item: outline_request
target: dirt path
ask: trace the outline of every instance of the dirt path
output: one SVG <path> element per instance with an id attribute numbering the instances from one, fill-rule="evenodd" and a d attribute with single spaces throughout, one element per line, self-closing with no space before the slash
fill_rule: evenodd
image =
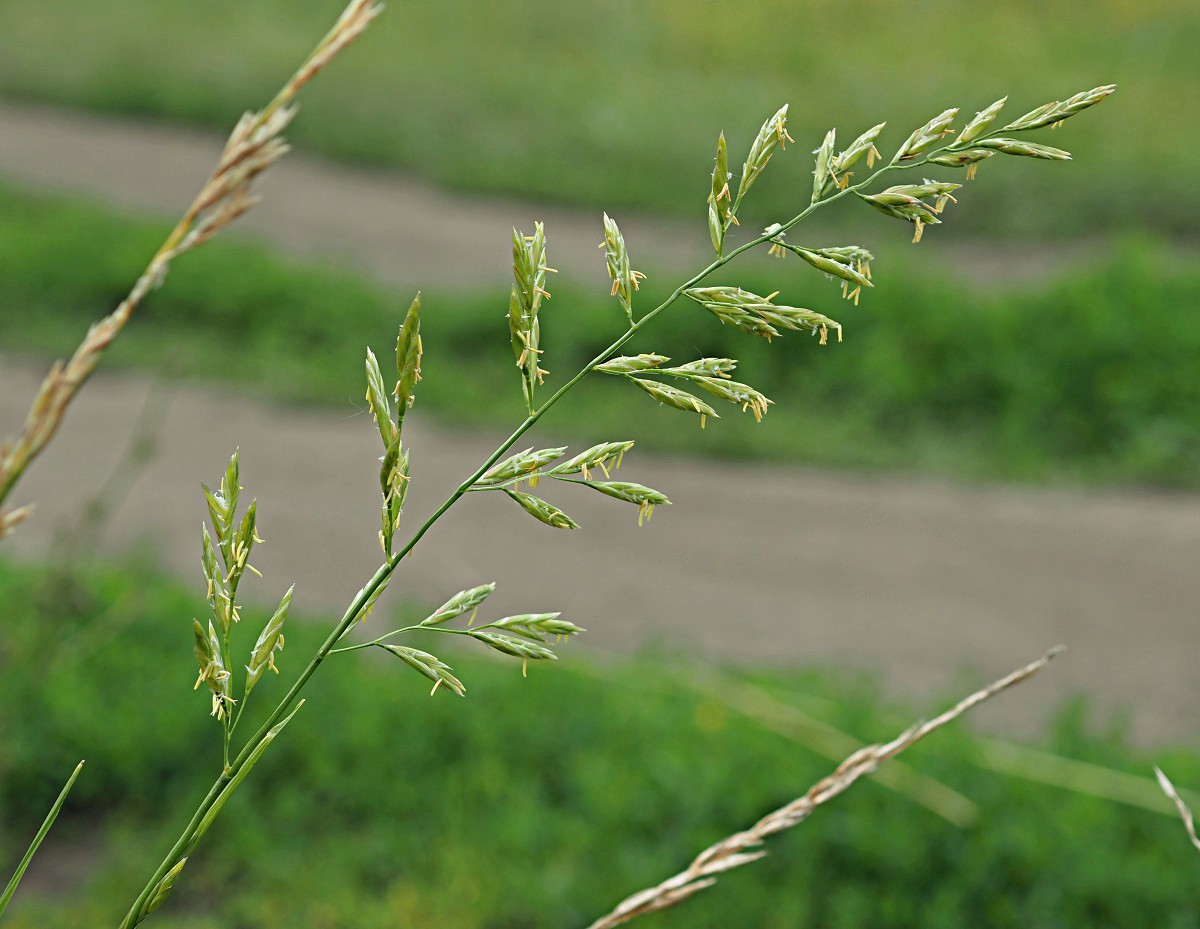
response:
<path id="1" fill-rule="evenodd" d="M 1200 497 L 963 487 L 934 482 L 843 477 L 794 467 L 757 467 L 673 461 L 634 453 L 620 473 L 667 491 L 675 503 L 639 530 L 633 509 L 583 492 L 554 495 L 585 528 L 571 533 L 547 529 L 492 495 L 469 497 L 417 548 L 389 595 L 434 600 L 467 586 L 498 578 L 494 608 L 515 611 L 559 609 L 591 631 L 581 649 L 624 650 L 647 642 L 744 663 L 819 662 L 880 670 L 887 687 L 924 697 L 957 681 L 964 666 L 992 675 L 1062 641 L 1072 649 L 1049 675 L 980 716 L 1008 727 L 1044 717 L 1043 707 L 1073 692 L 1088 692 L 1102 708 L 1130 706 L 1139 739 L 1190 738 L 1200 733 L 1200 680 L 1197 676 Z M 198 582 L 198 528 L 204 516 L 198 483 L 217 479 L 229 450 L 240 445 L 245 483 L 260 500 L 266 580 L 247 585 L 267 599 L 294 578 L 303 610 L 338 612 L 376 567 L 376 437 L 367 418 L 273 407 L 214 392 L 175 390 L 161 435 L 160 449 L 104 532 L 104 552 L 116 555 L 145 539 L 170 570 Z M 42 501 L 37 518 L 14 539 L 13 549 L 24 555 L 45 555 L 55 529 L 71 523 L 123 454 L 149 382 L 137 376 L 99 376 L 87 387 L 58 440 L 21 487 L 20 498 Z M 414 457 L 410 525 L 429 512 L 501 436 L 462 435 L 417 419 L 409 427 Z M 0 430 L 18 424 L 41 370 L 0 360 Z"/>
<path id="2" fill-rule="evenodd" d="M 588 629 L 591 648 L 621 650 L 651 642 L 743 663 L 821 662 L 879 671 L 887 688 L 924 697 L 960 681 L 963 667 L 975 669 L 971 681 L 1009 669 L 1061 641 L 1072 651 L 1042 680 L 979 714 L 981 721 L 1025 730 L 1068 694 L 1086 692 L 1103 711 L 1128 706 L 1139 739 L 1195 738 L 1200 732 L 1200 610 L 1200 496 L 965 487 L 931 481 L 845 477 L 794 467 L 756 467 L 665 460 L 634 454 L 622 475 L 661 488 L 676 502 L 639 531 L 631 508 L 588 495 L 555 496 L 585 527 L 575 534 L 549 530 L 491 496 L 464 500 L 414 553 L 389 595 L 434 600 L 467 585 L 498 578 L 497 610 L 560 610 Z M 247 586 L 268 599 L 294 578 L 305 611 L 339 611 L 376 566 L 375 438 L 365 417 L 276 408 L 214 392 L 177 390 L 170 402 L 158 452 L 104 532 L 104 551 L 115 555 L 146 539 L 168 568 L 195 583 L 202 508 L 197 484 L 216 479 L 231 448 L 241 446 L 244 481 L 259 498 L 267 580 Z M 263 189 L 267 200 L 248 228 L 296 254 L 353 263 L 393 283 L 414 284 L 413 274 L 468 284 L 503 280 L 508 271 L 507 236 L 512 223 L 543 217 L 554 235 L 556 264 L 567 273 L 598 274 L 593 220 L 528 204 L 469 201 L 406 182 L 290 157 Z M 81 192 L 156 215 L 173 215 L 209 169 L 218 146 L 213 137 L 0 105 L 0 175 L 52 189 Z M 46 555 L 56 529 L 72 522 L 122 456 L 149 384 L 142 378 L 99 375 L 88 385 L 59 439 L 20 488 L 19 500 L 41 500 L 41 511 L 11 546 L 23 556 Z M 430 510 L 502 436 L 460 435 L 418 419 L 409 427 L 415 460 L 410 525 Z M 650 258 L 664 267 L 687 264 L 705 249 L 693 229 L 634 219 L 621 221 L 630 241 L 661 242 Z M 0 358 L 0 435 L 18 427 L 43 369 Z"/>
<path id="3" fill-rule="evenodd" d="M 554 264 L 563 278 L 608 282 L 597 245 L 603 238 L 600 215 L 526 201 L 471 198 L 389 173 L 352 168 L 292 153 L 266 175 L 259 188 L 264 201 L 238 228 L 295 255 L 365 270 L 378 279 L 410 289 L 445 285 L 499 287 L 511 276 L 511 230 L 515 226 L 531 232 L 534 220 L 545 222 Z M 39 189 L 78 194 L 171 223 L 189 202 L 217 159 L 223 140 L 215 135 L 160 124 L 0 102 L 0 176 Z M 1010 282 L 1062 271 L 1075 263 L 1102 261 L 1107 248 L 1095 242 L 1045 248 L 1037 244 L 1004 247 L 948 235 L 936 238 L 936 228 L 925 240 L 937 246 L 913 249 L 905 232 L 873 239 L 877 273 L 900 261 L 943 277 L 949 270 L 978 282 Z M 700 190 L 695 222 L 617 213 L 636 266 L 679 277 L 699 269 L 712 259 Z"/>

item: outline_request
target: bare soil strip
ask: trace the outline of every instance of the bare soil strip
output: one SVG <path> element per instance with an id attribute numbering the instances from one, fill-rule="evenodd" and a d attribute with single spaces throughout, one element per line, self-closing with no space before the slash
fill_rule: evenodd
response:
<path id="1" fill-rule="evenodd" d="M 870 479 L 801 469 L 659 459 L 634 452 L 620 475 L 662 489 L 675 501 L 639 530 L 634 508 L 585 492 L 552 494 L 584 527 L 576 532 L 554 530 L 535 522 L 499 495 L 472 495 L 460 503 L 412 554 L 378 609 L 408 597 L 435 602 L 462 588 L 497 579 L 501 585 L 488 607 L 509 612 L 558 610 L 590 631 L 564 657 L 652 645 L 746 665 L 816 662 L 881 672 L 885 689 L 925 698 L 961 682 L 964 668 L 981 680 L 1061 642 L 1071 649 L 1040 682 L 980 711 L 983 723 L 1028 732 L 1069 694 L 1086 692 L 1103 711 L 1127 707 L 1139 741 L 1189 738 L 1200 732 L 1200 678 L 1194 672 L 1200 645 L 1200 496 L 971 486 L 902 478 Z M 243 591 L 268 601 L 295 579 L 297 609 L 338 613 L 377 565 L 376 436 L 367 416 L 281 408 L 213 391 L 180 388 L 171 390 L 157 455 L 136 477 L 131 493 L 103 531 L 103 554 L 115 557 L 143 542 L 168 570 L 199 586 L 199 527 L 205 515 L 198 483 L 218 479 L 229 451 L 240 445 L 244 483 L 260 502 L 264 580 L 247 582 Z M 122 457 L 151 381 L 139 376 L 98 375 L 81 395 L 58 437 L 19 489 L 18 501 L 39 500 L 39 511 L 7 545 L 20 556 L 45 558 Z M 418 417 L 406 427 L 415 461 L 407 524 L 414 527 L 502 436 L 447 431 Z M 41 367 L 0 358 L 0 432 L 15 430 L 42 373 Z M 175 617 L 186 639 L 189 617 Z"/>

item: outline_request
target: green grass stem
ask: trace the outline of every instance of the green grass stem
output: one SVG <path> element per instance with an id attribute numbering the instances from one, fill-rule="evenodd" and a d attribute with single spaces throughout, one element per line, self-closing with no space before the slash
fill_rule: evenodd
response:
<path id="1" fill-rule="evenodd" d="M 2 916 L 35 854 L 58 816 L 66 799 L 83 768 L 85 762 L 81 759 L 65 784 L 19 863 L 11 879 L 0 897 L 0 916 Z"/>

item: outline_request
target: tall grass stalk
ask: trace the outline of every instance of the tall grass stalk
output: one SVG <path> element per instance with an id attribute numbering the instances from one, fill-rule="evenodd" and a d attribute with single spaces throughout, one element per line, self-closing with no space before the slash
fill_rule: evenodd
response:
<path id="1" fill-rule="evenodd" d="M 55 363 L 41 385 L 20 433 L 0 444 L 0 540 L 32 514 L 32 505 L 6 509 L 3 504 L 28 466 L 53 438 L 70 403 L 99 363 L 108 348 L 149 293 L 162 284 L 174 259 L 210 240 L 255 206 L 258 200 L 251 192 L 255 180 L 289 150 L 281 134 L 295 114 L 294 100 L 299 90 L 361 34 L 383 7 L 368 0 L 351 0 L 336 24 L 264 109 L 243 116 L 228 139 L 217 167 L 147 265 L 124 300 L 110 314 L 92 326 L 69 361 Z"/>
<path id="2" fill-rule="evenodd" d="M 395 388 L 386 388 L 377 357 L 367 353 L 367 396 L 385 449 L 380 479 L 384 499 L 380 540 L 386 556 L 255 734 L 223 768 L 208 793 L 129 911 L 122 929 L 137 925 L 160 886 L 173 876 L 235 786 L 292 717 L 303 688 L 330 655 L 351 650 L 337 646 L 383 592 L 400 562 L 451 507 L 470 491 L 503 490 L 534 517 L 555 528 L 575 528 L 575 523 L 558 508 L 515 488 L 525 481 L 532 490 L 542 480 L 588 481 L 588 467 L 608 473 L 631 443 L 605 443 L 553 468 L 566 449 L 529 450 L 500 461 L 571 389 L 593 372 L 627 378 L 669 407 L 706 417 L 719 415 L 699 397 L 651 377 L 662 375 L 704 389 L 762 417 L 770 401 L 748 386 L 729 380 L 735 361 L 703 358 L 677 367 L 665 367 L 670 358 L 654 353 L 617 357 L 618 351 L 685 295 L 728 325 L 770 339 L 786 329 L 808 331 L 824 344 L 833 330 L 841 340 L 842 325 L 822 313 L 773 303 L 774 295 L 763 297 L 732 287 L 697 287 L 750 249 L 769 244 L 779 256 L 789 251 L 843 284 L 843 296 L 857 300 L 863 287 L 871 287 L 868 252 L 855 245 L 813 250 L 787 242 L 785 235 L 820 207 L 854 196 L 890 216 L 913 224 L 915 243 L 926 225 L 940 224 L 939 214 L 959 185 L 932 181 L 889 188 L 873 196 L 863 192 L 889 172 L 933 165 L 972 167 L 996 153 L 986 145 L 1003 137 L 987 131 L 1000 106 L 994 105 L 968 124 L 959 140 L 940 145 L 957 111 L 947 111 L 914 132 L 887 163 L 856 184 L 849 184 L 850 170 L 858 160 L 878 157 L 874 144 L 882 124 L 836 155 L 829 135 L 819 153 L 811 202 L 785 222 L 774 224 L 736 248 L 724 249 L 743 197 L 786 140 L 786 106 L 765 122 L 747 157 L 735 200 L 721 176 L 725 141 L 721 138 L 710 198 L 709 227 L 717 257 L 674 289 L 665 300 L 638 318 L 631 307 L 637 281 L 616 224 L 606 217 L 605 242 L 613 288 L 628 321 L 627 329 L 539 404 L 534 401 L 545 376 L 538 315 L 549 298 L 546 235 L 539 223 L 531 237 L 514 231 L 514 284 L 510 295 L 509 329 L 529 414 L 397 549 L 390 542 L 401 518 L 408 481 L 408 452 L 401 444 L 402 425 L 420 374 L 420 299 L 413 300 L 397 340 Z M 457 693 L 464 688 L 436 656 L 384 642 L 399 633 L 439 632 L 473 636 L 489 646 L 523 659 L 555 657 L 541 646 L 485 632 L 447 629 L 436 613 L 418 626 L 396 630 L 367 644 L 391 650 L 416 670 Z M 212 624 L 208 636 L 196 625 L 202 673 L 213 692 L 215 714 L 224 721 L 228 744 L 229 667 Z M 231 551 L 238 481 L 236 455 L 221 492 L 210 498 L 216 528 Z M 642 485 L 607 482 L 607 493 L 638 504 L 640 517 L 669 500 Z M 1041 109 L 1065 119 L 1081 108 L 1080 101 L 1100 102 L 1113 88 L 1103 87 Z M 236 612 L 230 595 L 213 609 L 227 636 L 230 617 Z M 1008 153 L 1062 161 L 1067 155 L 1027 146 Z M 216 570 L 208 569 L 211 599 Z M 1018 132 L 1020 120 L 1001 131 Z M 535 629 L 529 639 L 544 641 Z"/>

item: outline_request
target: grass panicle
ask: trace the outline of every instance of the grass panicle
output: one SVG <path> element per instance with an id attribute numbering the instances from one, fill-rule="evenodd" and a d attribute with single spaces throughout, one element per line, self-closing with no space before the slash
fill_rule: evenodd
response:
<path id="1" fill-rule="evenodd" d="M 571 635 L 583 630 L 559 619 L 556 613 L 527 614 L 473 627 L 474 608 L 492 591 L 489 585 L 462 592 L 419 625 L 397 629 L 362 645 L 339 645 L 356 622 L 368 615 L 402 560 L 450 507 L 470 491 L 501 490 L 533 517 L 552 528 L 575 529 L 579 525 L 559 507 L 517 487 L 534 484 L 546 473 L 555 480 L 586 484 L 597 491 L 638 506 L 640 523 L 668 499 L 661 492 L 632 482 L 580 479 L 570 476 L 619 458 L 628 445 L 605 442 L 551 469 L 567 452 L 564 446 L 505 455 L 569 391 L 594 370 L 626 378 L 664 405 L 701 415 L 701 423 L 716 410 L 690 392 L 647 376 L 653 374 L 690 382 L 761 417 L 771 401 L 747 385 L 730 380 L 734 359 L 702 358 L 671 369 L 661 367 L 670 359 L 661 354 L 617 355 L 620 350 L 651 321 L 685 295 L 724 323 L 769 340 L 783 330 L 805 330 L 826 342 L 830 328 L 841 334 L 841 325 L 818 311 L 772 303 L 776 294 L 764 297 L 736 286 L 699 286 L 707 277 L 753 247 L 779 245 L 785 234 L 813 211 L 852 193 L 884 212 L 915 223 L 918 239 L 923 226 L 939 221 L 936 216 L 959 185 L 936 181 L 894 186 L 874 195 L 861 192 L 887 171 L 926 164 L 944 151 L 934 146 L 948 135 L 957 110 L 951 109 L 916 130 L 891 161 L 855 186 L 835 181 L 834 192 L 740 246 L 719 255 L 714 262 L 677 287 L 667 299 L 637 319 L 626 302 L 628 329 L 536 407 L 535 388 L 545 383 L 538 313 L 546 297 L 546 236 L 541 222 L 530 237 L 513 230 L 513 281 L 509 305 L 509 331 L 529 415 L 397 550 L 384 539 L 386 559 L 363 587 L 284 697 L 232 762 L 228 756 L 229 728 L 226 722 L 226 762 L 210 793 L 136 902 L 124 929 L 130 929 L 156 888 L 200 838 L 197 823 L 210 823 L 228 789 L 240 781 L 295 710 L 300 691 L 329 655 L 367 647 L 383 647 L 430 680 L 461 696 L 466 691 L 447 665 L 429 653 L 389 641 L 395 636 L 420 632 L 465 635 L 498 652 L 527 661 L 557 658 L 541 641 L 548 634 Z M 756 847 L 766 836 L 790 827 L 888 758 L 986 698 L 1038 671 L 1049 656 L 973 695 L 929 723 L 914 727 L 892 742 L 855 752 L 836 772 L 803 797 L 702 854 L 688 871 L 627 901 L 595 927 L 615 925 L 635 915 L 668 906 L 711 884 L 717 874 L 762 856 Z M 753 142 L 728 218 L 731 222 L 743 198 L 777 149 L 786 141 L 786 105 L 769 118 Z M 865 271 L 870 254 L 855 246 L 800 251 L 808 263 L 857 288 L 871 282 Z M 368 399 L 385 446 L 385 468 L 392 435 L 399 436 L 377 359 L 367 354 Z M 618 229 L 608 220 L 605 246 L 616 291 L 628 284 L 630 297 L 635 282 Z M 221 495 L 209 494 L 219 538 L 234 522 L 229 496 L 236 497 L 236 457 Z M 410 310 L 398 341 L 397 366 L 401 382 L 420 363 L 410 361 L 417 338 L 414 308 Z M 197 636 L 197 653 L 213 684 L 222 685 L 216 657 L 229 649 L 210 634 L 203 649 Z M 819 195 L 832 172 L 834 137 L 831 133 L 819 151 L 813 192 Z M 473 614 L 465 630 L 448 623 L 469 610 Z M 872 129 L 856 154 L 868 155 L 875 142 Z M 714 176 L 712 205 L 722 199 Z M 991 138 L 983 133 L 973 143 L 981 147 Z M 392 395 L 399 396 L 408 389 L 399 383 Z M 218 706 L 226 699 L 213 692 Z"/>
<path id="2" fill-rule="evenodd" d="M 574 529 L 579 525 L 558 506 L 529 492 L 542 480 L 579 484 L 638 508 L 639 524 L 671 500 L 659 490 L 610 476 L 633 442 L 604 441 L 565 461 L 566 446 L 510 452 L 566 394 L 594 371 L 624 378 L 667 408 L 719 419 L 715 408 L 676 382 L 702 391 L 762 418 L 772 401 L 753 387 L 732 379 L 736 359 L 706 356 L 670 368 L 663 353 L 618 354 L 653 321 L 685 296 L 729 327 L 770 340 L 785 331 L 807 331 L 825 346 L 831 329 L 842 339 L 842 325 L 820 311 L 781 304 L 739 286 L 705 283 L 733 260 L 759 246 L 790 252 L 842 283 L 844 297 L 874 285 L 867 267 L 872 255 L 858 246 L 791 246 L 784 236 L 813 212 L 852 194 L 885 214 L 915 224 L 917 241 L 924 226 L 935 224 L 958 184 L 932 180 L 867 192 L 883 175 L 955 156 L 971 168 L 984 158 L 966 154 L 986 151 L 1055 161 L 1070 156 L 1044 145 L 988 134 L 999 105 L 984 110 L 968 126 L 969 148 L 944 143 L 959 110 L 949 108 L 913 132 L 889 162 L 853 185 L 850 169 L 863 159 L 873 168 L 882 122 L 836 154 L 836 131 L 830 130 L 817 150 L 810 204 L 793 216 L 730 248 L 740 206 L 773 157 L 789 140 L 786 103 L 765 121 L 752 141 L 732 198 L 724 135 L 720 135 L 709 195 L 709 230 L 717 257 L 638 318 L 632 300 L 642 275 L 634 269 L 617 223 L 604 214 L 605 252 L 613 292 L 625 313 L 627 328 L 539 403 L 538 391 L 546 384 L 539 313 L 548 298 L 547 238 L 540 221 L 531 236 L 512 230 L 513 282 L 509 291 L 508 328 L 528 415 L 399 546 L 394 542 L 410 481 L 410 456 L 400 437 L 422 368 L 421 303 L 419 294 L 403 317 L 396 343 L 396 383 L 390 387 L 374 352 L 365 354 L 366 396 L 383 448 L 379 478 L 383 498 L 380 537 L 384 558 L 258 728 L 234 751 L 231 742 L 250 694 L 284 645 L 283 631 L 293 594 L 289 588 L 250 651 L 242 699 L 235 700 L 232 637 L 239 620 L 238 587 L 257 543 L 257 505 L 252 500 L 239 519 L 240 457 L 234 452 L 216 490 L 203 488 L 213 531 L 202 528 L 201 561 L 212 618 L 193 621 L 195 656 L 223 734 L 222 766 L 205 797 L 130 907 L 119 929 L 134 929 L 167 899 L 195 848 L 237 789 L 304 703 L 300 693 L 329 656 L 369 648 L 382 648 L 440 688 L 462 697 L 466 690 L 449 665 L 431 653 L 395 640 L 402 636 L 456 635 L 523 662 L 557 660 L 550 639 L 569 639 L 585 630 L 554 612 L 523 613 L 476 625 L 476 610 L 493 591 L 494 583 L 464 589 L 420 622 L 360 643 L 343 644 L 353 628 L 370 614 L 403 560 L 451 507 L 472 491 L 501 491 L 532 517 L 553 528 Z M 213 238 L 254 205 L 251 184 L 288 150 L 281 134 L 295 115 L 295 93 L 361 34 L 382 8 L 368 0 L 352 0 L 336 24 L 268 106 L 239 120 L 211 177 L 115 313 L 95 326 L 71 363 L 56 366 L 38 394 L 22 435 L 5 446 L 0 464 L 0 501 L 52 435 L 69 401 L 145 294 L 162 281 L 173 259 Z M 677 903 L 714 882 L 718 874 L 761 858 L 763 840 L 798 823 L 881 764 L 981 702 L 1040 671 L 1052 653 L 964 699 L 933 720 L 911 727 L 893 741 L 860 749 L 806 794 L 703 852 L 685 872 L 628 899 L 592 927 L 602 929 Z M 1036 109 L 1002 130 L 1012 132 L 1055 124 L 1108 96 L 1109 86 Z M 0 532 L 19 521 L 19 510 L 0 515 Z"/>

